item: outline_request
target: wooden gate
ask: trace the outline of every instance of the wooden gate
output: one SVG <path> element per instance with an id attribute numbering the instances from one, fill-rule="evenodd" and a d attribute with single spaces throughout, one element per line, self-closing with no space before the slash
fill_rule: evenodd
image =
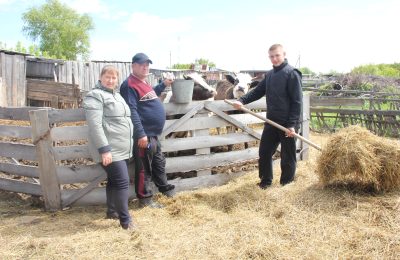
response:
<path id="1" fill-rule="evenodd" d="M 56 210 L 73 205 L 104 204 L 106 200 L 105 190 L 104 186 L 99 185 L 107 176 L 100 165 L 91 163 L 87 144 L 88 132 L 83 109 L 69 109 L 65 110 L 53 109 L 18 108 L 0 108 L 0 122 L 5 121 L 0 126 L 2 135 L 0 139 L 0 171 L 4 173 L 0 178 L 0 189 L 16 192 L 26 193 L 43 197 L 46 209 L 51 210 Z M 196 150 L 194 154 L 175 157 L 166 157 L 166 170 L 168 174 L 178 172 L 184 173 L 181 178 L 171 179 L 170 183 L 176 185 L 177 191 L 189 190 L 225 184 L 230 180 L 245 173 L 227 174 L 229 173 L 211 174 L 210 170 L 215 167 L 258 158 L 258 147 L 225 152 L 213 153 L 210 148 L 220 146 L 254 141 L 259 139 L 262 128 L 255 128 L 249 126 L 262 123 L 260 119 L 244 114 L 227 115 L 225 112 L 232 110 L 232 107 L 222 101 L 200 101 L 186 104 L 164 104 L 168 115 L 184 115 L 179 119 L 167 120 L 161 139 L 162 148 L 164 152 L 173 152 L 192 149 Z M 238 132 L 218 135 L 213 129 L 234 125 L 242 130 Z M 178 131 L 191 131 L 191 136 L 186 138 L 169 139 L 165 137 L 169 134 Z M 306 158 L 308 148 L 305 143 L 298 142 L 298 158 Z M 303 116 L 302 135 L 308 139 L 308 111 Z M 265 109 L 265 100 L 262 99 L 247 106 L 248 108 L 259 110 Z M 197 171 L 196 177 L 185 176 L 186 172 Z M 11 125 L 6 122 L 18 120 L 25 123 Z M 130 197 L 135 198 L 134 186 L 130 187 Z M 304 104 L 307 108 L 308 97 L 305 96 Z M 129 169 L 134 169 L 132 164 Z"/>

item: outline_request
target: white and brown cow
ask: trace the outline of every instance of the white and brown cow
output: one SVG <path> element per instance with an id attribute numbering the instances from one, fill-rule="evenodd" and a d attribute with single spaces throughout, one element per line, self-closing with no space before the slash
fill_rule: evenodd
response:
<path id="1" fill-rule="evenodd" d="M 193 101 L 209 100 L 213 100 L 216 95 L 217 95 L 217 91 L 209 85 L 199 73 L 194 72 L 183 76 L 185 78 L 183 79 L 193 80 L 194 84 L 192 98 Z M 174 99 L 172 91 L 166 92 L 166 96 L 163 100 L 164 103 L 174 102 Z"/>
<path id="2" fill-rule="evenodd" d="M 233 76 L 231 75 L 225 75 L 226 80 L 223 80 L 217 83 L 216 90 L 218 94 L 216 95 L 214 99 L 216 100 L 231 99 L 235 99 L 239 98 L 247 93 L 250 87 L 251 81 L 252 81 L 252 77 L 247 73 L 238 73 Z"/>

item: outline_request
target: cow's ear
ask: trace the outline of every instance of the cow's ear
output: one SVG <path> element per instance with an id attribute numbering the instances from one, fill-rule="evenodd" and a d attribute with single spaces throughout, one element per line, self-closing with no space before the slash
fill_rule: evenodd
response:
<path id="1" fill-rule="evenodd" d="M 230 82 L 232 84 L 236 83 L 235 82 L 235 78 L 231 75 L 225 75 L 226 78 L 228 82 Z"/>

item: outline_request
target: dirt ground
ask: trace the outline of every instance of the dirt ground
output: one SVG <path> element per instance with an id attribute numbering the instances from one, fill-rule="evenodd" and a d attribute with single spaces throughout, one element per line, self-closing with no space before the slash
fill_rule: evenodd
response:
<path id="1" fill-rule="evenodd" d="M 400 191 L 378 194 L 357 193 L 343 188 L 323 188 L 319 183 L 318 177 L 314 171 L 319 152 L 312 148 L 309 160 L 298 162 L 295 182 L 283 187 L 279 185 L 280 170 L 278 164 L 274 169 L 275 178 L 272 187 L 264 191 L 257 187 L 258 175 L 256 170 L 249 170 L 245 175 L 234 180 L 224 186 L 179 193 L 175 198 L 170 199 L 158 195 L 154 198 L 166 206 L 162 209 L 139 209 L 134 202 L 130 203 L 130 211 L 139 227 L 135 232 L 127 232 L 119 227 L 118 221 L 105 219 L 105 206 L 81 207 L 73 207 L 64 211 L 45 213 L 34 198 L 6 192 L 0 192 L 0 259 L 400 259 Z M 312 134 L 311 140 L 322 146 L 327 140 L 328 135 Z"/>

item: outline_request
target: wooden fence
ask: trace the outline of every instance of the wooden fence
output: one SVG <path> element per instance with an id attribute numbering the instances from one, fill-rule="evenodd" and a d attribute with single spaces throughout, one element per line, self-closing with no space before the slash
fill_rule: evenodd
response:
<path id="1" fill-rule="evenodd" d="M 400 99 L 392 98 L 378 98 L 342 97 L 311 96 L 310 101 L 311 105 L 310 110 L 310 116 L 312 124 L 311 128 L 316 131 L 324 131 L 333 132 L 341 128 L 351 125 L 357 124 L 365 127 L 376 134 L 381 136 L 400 137 Z M 381 94 L 385 96 L 385 92 Z"/>
<path id="2" fill-rule="evenodd" d="M 42 196 L 47 210 L 57 210 L 72 205 L 105 204 L 105 188 L 98 185 L 106 179 L 105 171 L 97 164 L 90 163 L 87 143 L 88 129 L 85 123 L 84 111 L 80 109 L 70 109 L 64 110 L 27 107 L 23 108 L 0 108 L 0 129 L 1 133 L 0 144 L 0 189 L 10 191 Z M 258 159 L 258 146 L 233 151 L 216 153 L 211 152 L 212 147 L 228 145 L 259 140 L 261 129 L 254 129 L 249 126 L 263 122 L 248 114 L 227 115 L 225 112 L 232 110 L 231 106 L 221 101 L 200 101 L 186 104 L 164 104 L 168 115 L 184 115 L 178 119 L 167 120 L 161 139 L 163 151 L 167 153 L 185 150 L 195 149 L 196 153 L 190 155 L 166 158 L 166 173 L 197 171 L 196 177 L 171 179 L 170 182 L 176 185 L 177 191 L 190 190 L 223 184 L 243 173 L 227 174 L 211 174 L 211 168 L 249 160 Z M 243 130 L 238 132 L 217 135 L 213 129 L 234 125 Z M 186 138 L 170 139 L 163 137 L 178 131 L 191 131 L 191 137 Z M 300 159 L 306 159 L 308 155 L 308 147 L 306 143 L 298 142 L 298 155 Z M 301 130 L 303 137 L 308 138 L 309 110 L 305 109 L 303 125 Z M 247 106 L 249 109 L 265 110 L 265 100 L 262 99 Z M 307 94 L 304 100 L 305 107 L 309 106 Z M 134 188 L 130 187 L 130 196 L 134 198 Z M 131 164 L 130 170 L 134 169 Z"/>

